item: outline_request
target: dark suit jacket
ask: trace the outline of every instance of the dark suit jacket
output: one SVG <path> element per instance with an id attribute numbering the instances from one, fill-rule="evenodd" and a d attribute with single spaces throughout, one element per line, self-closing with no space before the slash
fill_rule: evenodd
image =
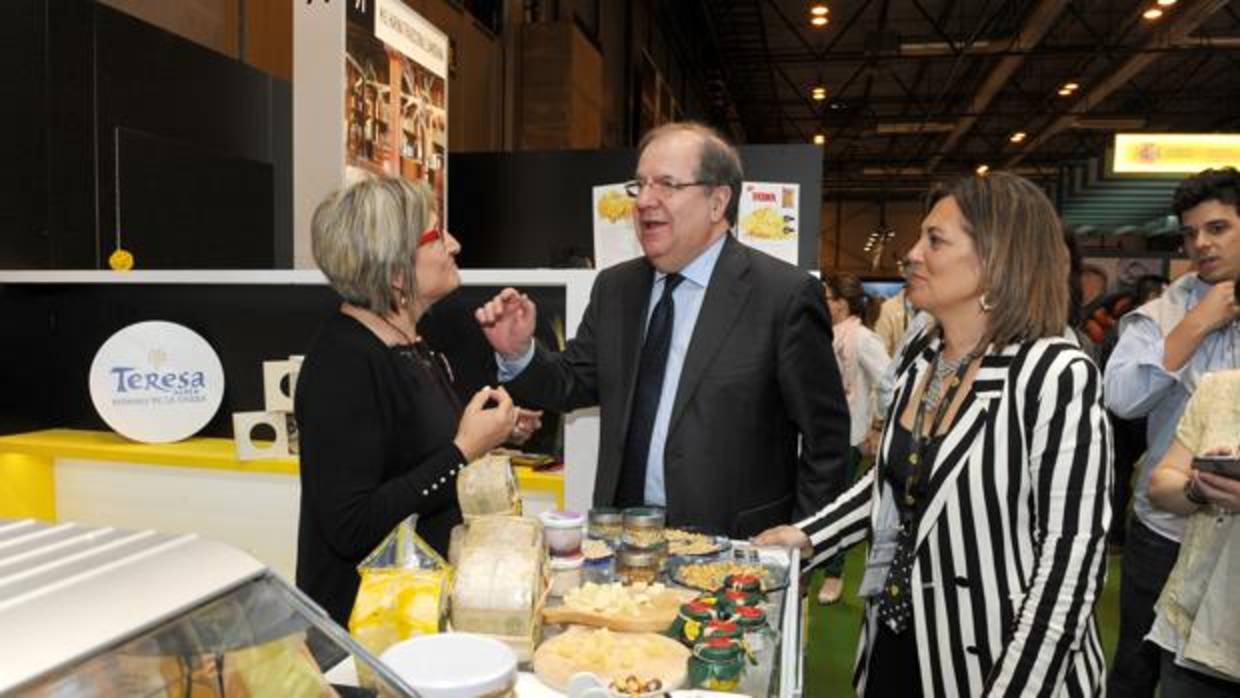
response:
<path id="1" fill-rule="evenodd" d="M 668 525 L 692 525 L 740 538 L 811 514 L 842 490 L 850 421 L 837 366 L 833 358 L 831 325 L 820 282 L 805 272 L 728 237 L 713 271 L 693 333 L 676 394 L 664 452 Z M 601 408 L 601 434 L 594 494 L 596 507 L 614 504 L 654 269 L 642 257 L 599 272 L 576 336 L 561 354 L 538 348 L 530 365 L 507 386 L 518 402 L 563 411 L 597 405 Z"/>

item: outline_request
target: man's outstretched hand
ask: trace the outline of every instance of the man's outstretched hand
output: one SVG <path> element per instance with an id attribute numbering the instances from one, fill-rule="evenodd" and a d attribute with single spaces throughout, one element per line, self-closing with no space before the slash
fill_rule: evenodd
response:
<path id="1" fill-rule="evenodd" d="M 528 296 L 510 287 L 504 289 L 492 299 L 476 310 L 475 316 L 489 342 L 497 353 L 506 358 L 518 358 L 529 349 L 536 323 L 536 306 Z"/>

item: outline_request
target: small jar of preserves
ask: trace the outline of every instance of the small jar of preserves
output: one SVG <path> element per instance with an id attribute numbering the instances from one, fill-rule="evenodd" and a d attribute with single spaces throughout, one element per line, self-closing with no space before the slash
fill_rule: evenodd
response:
<path id="1" fill-rule="evenodd" d="M 750 652 L 757 653 L 765 650 L 768 643 L 767 639 L 769 631 L 766 614 L 761 608 L 750 606 L 739 606 L 733 620 L 742 631 L 745 645 Z"/>
<path id="2" fill-rule="evenodd" d="M 626 584 L 642 583 L 651 584 L 655 582 L 659 575 L 661 560 L 658 552 L 639 548 L 624 547 L 617 553 L 615 569 L 616 575 L 620 581 Z"/>
<path id="3" fill-rule="evenodd" d="M 702 631 L 702 638 L 707 639 L 721 637 L 729 638 L 735 640 L 742 640 L 743 632 L 738 624 L 729 620 L 719 619 L 715 619 L 707 622 Z"/>
<path id="4" fill-rule="evenodd" d="M 670 634 L 682 643 L 690 647 L 700 638 L 705 624 L 715 619 L 714 606 L 698 600 L 681 605 L 677 616 L 670 629 Z"/>
<path id="5" fill-rule="evenodd" d="M 755 607 L 760 605 L 763 600 L 759 594 L 725 588 L 717 592 L 716 596 L 719 606 L 725 613 L 729 617 L 733 616 L 740 607 Z"/>
<path id="6" fill-rule="evenodd" d="M 723 637 L 717 637 L 698 643 L 694 648 L 689 663 L 689 678 L 692 685 L 697 688 L 719 691 L 732 691 L 739 686 L 744 668 L 744 654 L 740 643 L 734 639 Z"/>
<path id="7" fill-rule="evenodd" d="M 653 548 L 666 543 L 665 534 L 665 510 L 658 507 L 636 507 L 623 510 L 623 531 L 622 540 L 625 545 L 637 548 Z"/>
<path id="8" fill-rule="evenodd" d="M 749 574 L 735 574 L 725 577 L 722 588 L 724 591 L 731 590 L 743 592 L 756 595 L 761 599 L 765 598 L 763 592 L 762 581 L 757 575 Z"/>
<path id="9" fill-rule="evenodd" d="M 605 541 L 613 547 L 617 547 L 622 538 L 623 524 L 623 514 L 620 509 L 605 507 L 591 509 L 588 513 L 588 536 L 593 539 Z"/>

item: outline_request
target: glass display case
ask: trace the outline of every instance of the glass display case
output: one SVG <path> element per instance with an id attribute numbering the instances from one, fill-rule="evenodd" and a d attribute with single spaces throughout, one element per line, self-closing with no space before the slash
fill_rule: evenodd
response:
<path id="1" fill-rule="evenodd" d="M 204 698 L 271 696 L 310 697 L 409 696 L 417 695 L 296 589 L 244 553 L 224 545 L 189 535 L 180 536 L 63 524 L 0 520 L 0 623 L 6 643 L 0 655 L 0 694 L 20 696 L 161 696 Z M 351 659 L 354 666 L 366 667 L 374 678 L 372 689 L 333 683 L 331 670 Z"/>
<path id="2" fill-rule="evenodd" d="M 803 694 L 803 667 L 805 635 L 803 625 L 805 610 L 800 584 L 800 555 L 797 549 L 756 548 L 744 541 L 733 541 L 733 551 L 748 555 L 738 555 L 736 559 L 748 562 L 759 561 L 767 566 L 783 570 L 785 583 L 780 590 L 768 593 L 770 644 L 750 647 L 751 661 L 736 692 L 744 695 L 771 698 L 801 698 Z"/>

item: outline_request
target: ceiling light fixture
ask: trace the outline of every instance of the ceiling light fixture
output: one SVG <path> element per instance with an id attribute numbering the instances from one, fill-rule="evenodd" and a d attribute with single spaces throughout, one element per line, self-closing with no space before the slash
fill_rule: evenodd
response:
<path id="1" fill-rule="evenodd" d="M 818 133 L 813 136 L 813 143 L 816 145 L 824 145 L 826 141 L 826 138 L 824 134 Z"/>
<path id="2" fill-rule="evenodd" d="M 1075 82 L 1068 82 L 1063 85 L 1063 89 L 1071 91 L 1075 91 L 1080 87 L 1079 83 Z"/>
<path id="3" fill-rule="evenodd" d="M 827 89 L 823 86 L 816 86 L 812 88 L 812 94 L 811 92 L 812 99 L 819 101 L 825 100 L 827 95 Z"/>
<path id="4" fill-rule="evenodd" d="M 1177 0 L 1157 0 L 1157 5 L 1164 7 L 1168 7 L 1172 6 L 1176 4 Z"/>
<path id="5" fill-rule="evenodd" d="M 1066 88 L 1062 88 L 1057 92 L 1061 96 L 1070 96 L 1074 91 Z"/>
<path id="6" fill-rule="evenodd" d="M 811 15 L 815 17 L 825 16 L 829 13 L 829 9 L 824 3 L 817 3 L 810 8 Z"/>
<path id="7" fill-rule="evenodd" d="M 982 176 L 986 176 L 990 170 L 989 165 L 985 164 L 981 164 L 976 167 L 975 171 L 977 175 Z"/>
<path id="8" fill-rule="evenodd" d="M 1153 21 L 1163 17 L 1164 12 L 1156 6 L 1145 11 L 1141 16 L 1147 20 Z"/>
<path id="9" fill-rule="evenodd" d="M 1019 143 L 1024 141 L 1027 136 L 1026 132 L 1019 131 L 1012 134 L 1009 139 L 1011 143 Z"/>
<path id="10" fill-rule="evenodd" d="M 820 28 L 828 24 L 829 20 L 826 16 L 815 16 L 810 19 L 812 25 Z"/>

